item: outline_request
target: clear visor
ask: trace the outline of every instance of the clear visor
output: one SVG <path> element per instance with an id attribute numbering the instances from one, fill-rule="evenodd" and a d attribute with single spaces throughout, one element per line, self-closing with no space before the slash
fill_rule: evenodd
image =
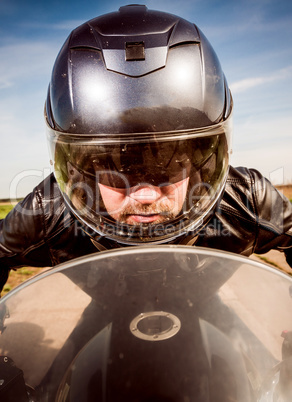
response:
<path id="1" fill-rule="evenodd" d="M 48 128 L 48 138 L 57 181 L 67 203 L 77 217 L 96 232 L 126 243 L 138 243 L 146 241 L 163 241 L 194 228 L 212 208 L 219 197 L 225 182 L 228 168 L 228 158 L 230 139 L 229 123 L 226 121 L 215 126 L 187 132 L 150 133 L 106 136 L 98 135 L 82 135 L 63 134 Z"/>

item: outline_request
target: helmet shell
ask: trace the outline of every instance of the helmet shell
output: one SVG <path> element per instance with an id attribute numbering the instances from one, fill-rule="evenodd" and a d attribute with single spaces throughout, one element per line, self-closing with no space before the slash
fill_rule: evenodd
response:
<path id="1" fill-rule="evenodd" d="M 145 6 L 134 5 L 122 7 L 118 11 L 95 18 L 73 30 L 61 49 L 54 66 L 46 104 L 47 119 L 50 127 L 61 132 L 82 134 L 151 132 L 190 129 L 211 125 L 225 119 L 231 111 L 230 93 L 218 59 L 212 47 L 202 32 L 193 24 L 177 16 L 157 11 L 148 10 Z"/>

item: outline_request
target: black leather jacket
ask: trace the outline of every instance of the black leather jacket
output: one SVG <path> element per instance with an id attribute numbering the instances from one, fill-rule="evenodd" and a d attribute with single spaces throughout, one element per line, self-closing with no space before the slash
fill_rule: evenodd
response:
<path id="1" fill-rule="evenodd" d="M 272 249 L 282 250 L 286 253 L 287 262 L 292 266 L 292 204 L 280 193 L 258 172 L 251 169 L 231 167 L 222 199 L 206 226 L 199 233 L 196 237 L 192 235 L 177 239 L 176 243 L 195 245 L 220 249 L 249 256 L 253 253 L 264 253 Z M 103 238 L 94 243 L 79 222 L 66 207 L 53 175 L 50 175 L 40 184 L 0 222 L 0 290 L 5 283 L 10 269 L 25 266 L 33 266 L 40 267 L 53 266 L 62 262 L 84 255 L 108 248 L 121 247 L 116 243 Z"/>

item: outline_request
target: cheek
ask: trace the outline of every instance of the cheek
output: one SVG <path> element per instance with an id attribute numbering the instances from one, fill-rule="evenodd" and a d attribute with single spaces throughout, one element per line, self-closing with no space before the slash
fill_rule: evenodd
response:
<path id="1" fill-rule="evenodd" d="M 189 182 L 189 178 L 186 178 L 186 179 L 168 186 L 160 188 L 163 190 L 164 197 L 165 195 L 169 200 L 173 200 L 174 202 L 180 206 L 182 205 L 185 199 L 188 187 Z"/>
<path id="2" fill-rule="evenodd" d="M 189 178 L 188 178 L 184 180 L 183 181 L 183 182 L 180 189 L 181 194 L 181 198 L 182 202 L 183 203 L 186 197 L 187 192 L 189 184 Z"/>
<path id="3" fill-rule="evenodd" d="M 112 215 L 113 214 L 118 213 L 122 206 L 123 207 L 127 201 L 127 190 L 121 189 L 116 189 L 100 184 L 99 185 L 100 195 L 101 195 L 104 205 L 108 213 Z"/>

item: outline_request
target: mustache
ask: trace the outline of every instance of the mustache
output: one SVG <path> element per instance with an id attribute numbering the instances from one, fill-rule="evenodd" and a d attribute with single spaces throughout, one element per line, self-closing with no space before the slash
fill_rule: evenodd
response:
<path id="1" fill-rule="evenodd" d="M 140 204 L 132 204 L 125 206 L 121 212 L 119 220 L 122 222 L 126 220 L 128 216 L 133 215 L 160 215 L 164 217 L 164 219 L 172 219 L 177 215 L 173 212 L 173 208 L 170 205 L 165 202 L 157 202 L 159 203 L 147 204 L 142 205 Z"/>

